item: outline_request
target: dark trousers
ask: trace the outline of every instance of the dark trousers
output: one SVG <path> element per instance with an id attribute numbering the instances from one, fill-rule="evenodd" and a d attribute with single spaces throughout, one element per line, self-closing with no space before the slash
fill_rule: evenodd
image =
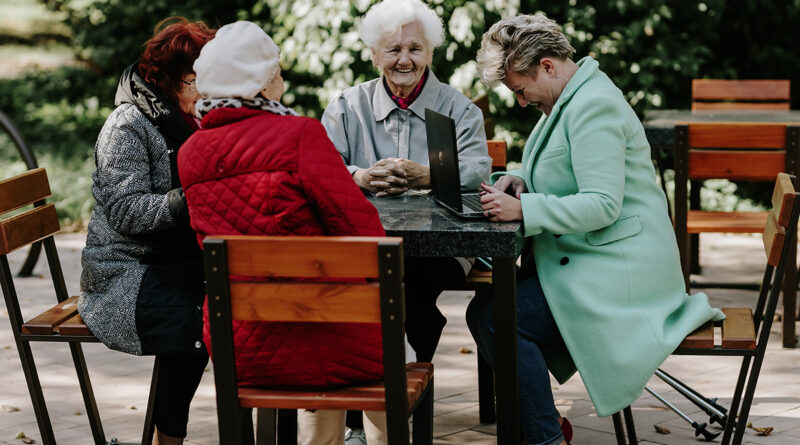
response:
<path id="1" fill-rule="evenodd" d="M 549 372 L 542 351 L 567 349 L 544 296 L 535 268 L 521 272 L 522 280 L 517 285 L 518 357 L 519 386 L 521 425 L 524 432 L 527 444 L 548 445 L 560 443 L 564 439 L 558 420 L 559 414 L 555 407 L 551 389 Z M 495 367 L 495 345 L 494 306 L 490 295 L 476 295 L 467 308 L 466 317 L 468 326 L 479 350 L 494 369 Z"/>
<path id="2" fill-rule="evenodd" d="M 198 387 L 209 359 L 208 354 L 204 353 L 180 354 L 160 354 L 161 362 L 158 375 L 154 409 L 154 424 L 159 431 L 170 436 L 186 438 L 190 403 Z"/>

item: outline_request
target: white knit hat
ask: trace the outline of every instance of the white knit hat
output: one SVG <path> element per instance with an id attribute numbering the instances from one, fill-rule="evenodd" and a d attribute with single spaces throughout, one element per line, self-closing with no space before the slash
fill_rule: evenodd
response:
<path id="1" fill-rule="evenodd" d="M 253 98 L 272 80 L 278 69 L 279 48 L 260 26 L 248 21 L 240 21 L 220 27 L 214 38 L 205 44 L 193 66 L 194 71 L 197 75 L 196 84 L 198 92 L 205 97 L 212 98 L 232 97 Z"/>

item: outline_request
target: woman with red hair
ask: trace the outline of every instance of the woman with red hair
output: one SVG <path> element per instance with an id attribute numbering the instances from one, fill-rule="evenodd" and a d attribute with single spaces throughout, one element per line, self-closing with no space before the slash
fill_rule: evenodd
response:
<path id="1" fill-rule="evenodd" d="M 92 332 L 110 348 L 137 355 L 157 355 L 160 363 L 154 413 L 157 445 L 181 444 L 185 436 L 190 404 L 208 360 L 208 354 L 202 341 L 202 306 L 204 291 L 202 256 L 189 223 L 187 207 L 177 171 L 178 148 L 199 127 L 193 109 L 199 97 L 192 66 L 204 44 L 216 34 L 203 23 L 177 17 L 164 20 L 156 26 L 154 35 L 146 44 L 141 58 L 122 73 L 115 99 L 117 107 L 104 124 L 95 147 L 96 170 L 93 174 L 92 192 L 96 201 L 89 224 L 86 245 L 83 251 L 79 312 Z"/>

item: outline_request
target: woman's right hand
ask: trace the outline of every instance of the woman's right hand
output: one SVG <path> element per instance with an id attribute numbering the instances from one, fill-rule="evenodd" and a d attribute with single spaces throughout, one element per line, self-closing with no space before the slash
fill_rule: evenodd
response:
<path id="1" fill-rule="evenodd" d="M 493 185 L 493 187 L 498 190 L 510 194 L 520 200 L 521 193 L 526 192 L 526 186 L 523 180 L 517 176 L 507 175 L 502 175 Z"/>

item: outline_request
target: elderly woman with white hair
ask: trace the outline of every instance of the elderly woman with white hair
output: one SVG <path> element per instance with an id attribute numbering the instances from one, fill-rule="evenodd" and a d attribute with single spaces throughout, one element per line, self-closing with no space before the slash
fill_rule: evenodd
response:
<path id="1" fill-rule="evenodd" d="M 410 189 L 430 188 L 430 175 L 425 124 L 425 109 L 429 108 L 454 119 L 456 126 L 461 185 L 464 190 L 477 190 L 483 181 L 488 180 L 491 160 L 489 156 L 481 111 L 467 97 L 439 80 L 430 68 L 434 49 L 443 42 L 443 25 L 436 13 L 419 0 L 386 0 L 371 7 L 360 24 L 360 37 L 370 49 L 373 63 L 382 72 L 380 77 L 345 90 L 327 106 L 321 121 L 356 183 L 363 189 L 381 196 L 400 194 Z M 407 335 L 419 361 L 431 361 L 446 320 L 436 306 L 436 297 L 449 285 L 462 281 L 470 266 L 466 259 L 438 258 L 406 258 Z"/>
<path id="2" fill-rule="evenodd" d="M 259 26 L 250 22 L 237 22 L 220 28 L 214 39 L 204 46 L 194 65 L 197 90 L 204 97 L 195 105 L 203 127 L 185 142 L 178 156 L 178 168 L 185 191 L 191 223 L 200 240 L 209 235 L 383 236 L 384 232 L 376 211 L 353 182 L 319 121 L 301 116 L 280 102 L 284 89 L 279 62 L 279 48 Z M 383 378 L 381 331 L 378 323 L 278 323 L 254 321 L 233 321 L 237 384 L 244 386 L 322 388 L 378 381 Z M 341 443 L 344 433 L 345 411 L 318 410 L 314 412 L 302 410 L 298 415 L 300 443 L 306 445 L 330 445 Z M 386 443 L 384 411 L 365 412 L 368 439 L 374 444 Z M 208 318 L 207 305 L 204 314 L 204 339 L 211 352 Z"/>
<path id="3" fill-rule="evenodd" d="M 484 34 L 478 56 L 482 80 L 491 88 L 502 83 L 515 93 L 520 106 L 531 104 L 542 113 L 525 146 L 521 169 L 493 175 L 494 186 L 483 185 L 482 206 L 492 221 L 521 221 L 522 269 L 518 275 L 517 298 L 521 423 L 528 444 L 557 444 L 569 439 L 561 431 L 551 391 L 548 369 L 562 384 L 578 370 L 599 416 L 609 416 L 629 406 L 642 392 L 648 379 L 685 336 L 708 320 L 724 318 L 720 311 L 711 307 L 705 294 L 687 295 L 665 197 L 657 183 L 644 128 L 623 95 L 590 56 L 575 62 L 570 58 L 575 51 L 556 22 L 541 14 L 510 17 L 495 24 Z M 479 348 L 491 362 L 494 355 L 494 332 L 491 300 L 478 296 L 469 304 L 467 322 Z"/>

